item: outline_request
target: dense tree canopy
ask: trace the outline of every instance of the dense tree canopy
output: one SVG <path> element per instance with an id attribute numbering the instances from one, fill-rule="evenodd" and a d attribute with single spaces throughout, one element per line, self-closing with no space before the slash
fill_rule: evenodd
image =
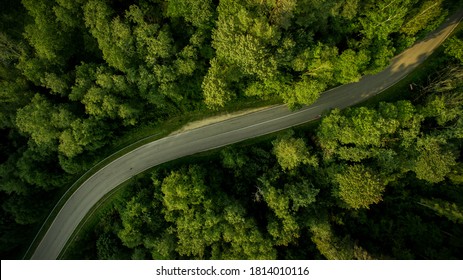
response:
<path id="1" fill-rule="evenodd" d="M 75 178 L 104 157 L 116 145 L 116 141 L 148 125 L 154 134 L 164 121 L 193 111 L 207 112 L 245 101 L 249 104 L 257 100 L 283 102 L 292 108 L 315 102 L 322 92 L 338 85 L 358 81 L 362 75 L 381 71 L 389 62 L 391 57 L 437 27 L 459 1 L 403 0 L 388 1 L 358 0 L 317 1 L 313 0 L 221 0 L 143 0 L 121 1 L 99 0 L 4 0 L 0 13 L 0 199 L 2 206 L 0 227 L 8 229 L 7 237 L 16 232 L 34 232 L 23 228 L 23 223 L 33 227 L 44 219 L 56 198 Z M 426 99 L 416 104 L 406 101 L 382 104 L 377 108 L 356 108 L 343 113 L 335 110 L 325 117 L 313 138 L 298 135 L 277 137 L 269 147 L 238 151 L 233 149 L 222 152 L 220 162 L 223 167 L 213 175 L 202 165 L 185 168 L 161 176 L 153 184 L 163 192 L 144 191 L 113 212 L 120 218 L 116 230 L 110 225 L 101 229 L 97 244 L 100 257 L 163 258 L 271 258 L 288 256 L 301 257 L 292 247 L 304 237 L 318 235 L 311 239 L 336 244 L 349 244 L 355 255 L 367 252 L 346 234 L 336 235 L 336 227 L 302 225 L 317 213 L 316 200 L 344 209 L 349 205 L 359 211 L 375 207 L 387 193 L 389 186 L 410 177 L 426 184 L 446 184 L 448 180 L 459 181 L 459 140 L 462 136 L 461 103 L 461 66 L 456 66 L 452 71 L 441 72 L 439 78 L 422 87 Z M 461 33 L 446 42 L 445 53 L 449 64 L 461 64 Z M 27 238 L 22 235 L 10 240 L 2 234 L 1 246 L 8 255 Z M 221 171 L 238 178 L 226 190 L 220 187 Z M 347 196 L 347 192 L 361 193 L 361 188 L 369 188 L 369 199 Z M 369 184 L 348 185 L 359 176 L 368 176 Z M 167 223 L 169 229 L 152 238 L 144 238 L 158 232 L 158 223 Z M 451 202 L 440 213 L 458 212 Z M 185 195 L 191 183 L 197 192 Z M 310 254 L 323 247 L 316 242 Z M 222 198 L 222 205 L 213 200 L 216 196 Z M 150 222 L 148 216 L 162 216 Z M 257 211 L 253 201 L 264 209 Z"/>
<path id="2" fill-rule="evenodd" d="M 252 145 L 239 145 L 222 150 L 219 155 L 210 155 L 195 160 L 195 165 L 181 164 L 177 167 L 159 167 L 152 177 L 154 186 L 143 187 L 144 191 L 134 193 L 122 209 L 118 209 L 124 227 L 121 232 L 117 225 L 108 230 L 112 234 L 117 233 L 120 238 L 111 243 L 123 242 L 119 252 L 131 248 L 133 253 L 158 258 L 267 259 L 316 258 L 337 259 L 410 259 L 417 258 L 446 259 L 461 258 L 463 244 L 460 240 L 463 202 L 460 195 L 462 190 L 461 165 L 458 153 L 461 146 L 462 89 L 460 76 L 460 66 L 441 69 L 436 80 L 428 80 L 415 97 L 415 101 L 382 102 L 374 106 L 332 111 L 322 119 L 315 130 L 285 131 L 271 140 Z M 156 227 L 145 213 L 151 213 L 161 220 L 164 230 L 146 232 L 146 228 Z M 133 201 L 141 196 L 147 201 L 133 205 Z M 104 256 L 100 248 L 96 246 L 97 256 Z"/>

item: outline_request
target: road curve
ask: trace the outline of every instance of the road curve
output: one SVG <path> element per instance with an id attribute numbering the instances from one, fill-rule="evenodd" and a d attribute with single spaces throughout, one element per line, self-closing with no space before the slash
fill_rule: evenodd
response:
<path id="1" fill-rule="evenodd" d="M 79 187 L 66 202 L 57 215 L 33 253 L 31 259 L 57 259 L 69 238 L 90 209 L 106 194 L 125 181 L 137 174 L 154 166 L 176 159 L 270 133 L 308 122 L 316 118 L 320 114 L 331 108 L 344 108 L 365 100 L 398 82 L 425 60 L 448 36 L 458 24 L 463 16 L 463 9 L 450 18 L 437 30 L 424 39 L 394 58 L 388 68 L 378 74 L 365 76 L 358 82 L 341 86 L 323 93 L 319 99 L 312 105 L 297 111 L 290 111 L 283 105 L 277 106 L 192 130 L 168 136 L 140 147 L 116 159 L 94 174 Z"/>

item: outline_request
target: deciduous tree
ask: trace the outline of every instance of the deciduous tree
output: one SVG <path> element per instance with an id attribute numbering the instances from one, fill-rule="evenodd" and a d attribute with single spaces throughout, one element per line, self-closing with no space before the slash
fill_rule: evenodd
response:
<path id="1" fill-rule="evenodd" d="M 335 175 L 334 179 L 338 186 L 334 192 L 334 195 L 338 197 L 350 208 L 355 209 L 368 208 L 373 204 L 377 204 L 382 200 L 382 196 L 385 189 L 381 178 L 370 169 L 361 165 L 357 164 L 352 166 L 348 166 L 343 170 Z"/>
<path id="2" fill-rule="evenodd" d="M 283 170 L 291 170 L 296 168 L 302 164 L 309 164 L 315 167 L 318 166 L 318 160 L 315 155 L 310 155 L 309 149 L 307 147 L 303 139 L 299 138 L 294 138 L 290 136 L 283 136 L 272 142 L 273 146 L 273 152 L 277 158 L 278 162 Z"/>

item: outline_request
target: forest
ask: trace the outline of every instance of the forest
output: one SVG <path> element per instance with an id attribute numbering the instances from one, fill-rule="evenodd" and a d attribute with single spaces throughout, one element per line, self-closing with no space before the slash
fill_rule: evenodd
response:
<path id="1" fill-rule="evenodd" d="M 151 172 L 131 181 L 112 205 L 102 215 L 97 225 L 85 240 L 81 240 L 74 258 L 121 259 L 372 259 L 463 259 L 463 198 L 463 183 L 461 155 L 463 132 L 463 65 L 455 58 L 454 64 L 441 70 L 436 78 L 412 94 L 413 99 L 379 103 L 375 106 L 359 106 L 341 111 L 334 109 L 326 115 L 314 129 L 299 128 L 283 132 L 257 143 L 237 144 L 185 162 L 158 167 Z"/>
<path id="2" fill-rule="evenodd" d="M 335 109 L 328 113 L 313 130 L 300 128 L 283 132 L 272 138 L 255 144 L 237 144 L 191 161 L 157 168 L 149 174 L 132 181 L 124 189 L 123 194 L 102 214 L 99 222 L 72 258 L 123 259 L 355 259 L 363 260 L 380 259 L 463 259 L 463 195 L 463 183 L 461 155 L 463 131 L 463 67 L 461 63 L 440 71 L 438 78 L 413 95 L 413 101 L 382 102 L 373 107 L 360 106 L 342 111 Z"/>
<path id="3" fill-rule="evenodd" d="M 21 0 L 3 0 L 0 15 L 0 249 L 2 258 L 20 258 L 60 195 L 82 174 L 105 156 L 104 152 L 119 139 L 148 123 L 155 127 L 190 111 L 216 111 L 241 100 L 275 100 L 295 109 L 313 103 L 323 91 L 339 85 L 358 81 L 362 75 L 376 73 L 387 67 L 391 58 L 439 26 L 460 4 L 458 0 L 259 0 Z M 338 259 L 407 258 L 430 259 L 462 258 L 463 200 L 460 155 L 462 131 L 463 36 L 461 32 L 446 42 L 441 69 L 436 69 L 434 78 L 422 83 L 419 92 L 412 99 L 381 103 L 374 107 L 356 107 L 344 111 L 334 110 L 324 116 L 315 130 L 297 130 L 283 133 L 271 141 L 254 145 L 228 147 L 207 160 L 171 168 L 161 168 L 147 177 L 138 180 L 95 229 L 93 243 L 82 258 L 121 259 L 131 258 L 294 259 L 317 258 Z"/>

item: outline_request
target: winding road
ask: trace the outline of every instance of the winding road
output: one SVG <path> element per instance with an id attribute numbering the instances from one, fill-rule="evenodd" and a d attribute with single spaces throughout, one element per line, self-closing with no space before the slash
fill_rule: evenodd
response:
<path id="1" fill-rule="evenodd" d="M 133 176 L 154 166 L 183 157 L 204 151 L 213 149 L 295 126 L 314 120 L 325 111 L 331 108 L 345 108 L 365 100 L 377 94 L 401 80 L 421 63 L 441 44 L 460 22 L 463 16 L 463 10 L 461 10 L 446 21 L 440 28 L 421 41 L 394 58 L 388 68 L 378 74 L 365 76 L 358 82 L 341 86 L 323 93 L 319 99 L 312 105 L 297 111 L 290 111 L 283 105 L 269 108 L 191 130 L 171 135 L 144 145 L 114 160 L 98 171 L 81 185 L 66 202 L 53 221 L 33 253 L 31 259 L 57 259 L 64 246 L 81 221 L 96 203 L 106 194 Z"/>

